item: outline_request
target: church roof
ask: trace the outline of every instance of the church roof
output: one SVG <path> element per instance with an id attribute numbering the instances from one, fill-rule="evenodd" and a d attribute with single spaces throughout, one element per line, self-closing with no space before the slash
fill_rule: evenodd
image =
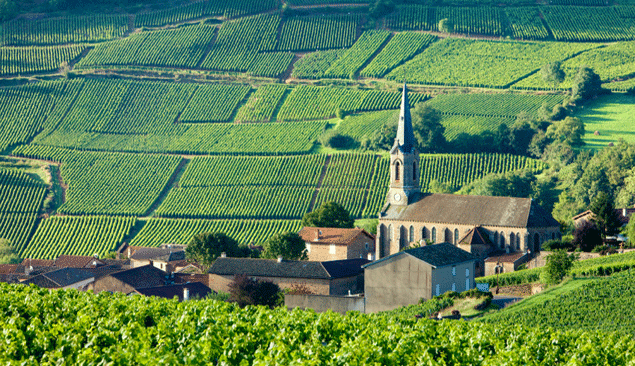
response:
<path id="1" fill-rule="evenodd" d="M 413 198 L 413 203 L 406 206 L 390 205 L 382 214 L 382 219 L 406 221 L 483 226 L 520 227 L 552 227 L 560 225 L 550 214 L 531 199 L 525 198 L 439 194 L 421 194 Z"/>
<path id="2" fill-rule="evenodd" d="M 449 243 L 439 243 L 441 244 L 428 245 L 417 248 L 408 249 L 391 255 L 365 265 L 364 268 L 370 267 L 394 257 L 402 255 L 410 255 L 435 267 L 441 267 L 461 263 L 478 259 L 476 256 Z"/>
<path id="3" fill-rule="evenodd" d="M 463 244 L 474 245 L 476 244 L 491 245 L 492 243 L 488 235 L 482 227 L 478 226 L 470 230 L 459 242 L 459 244 Z"/>
<path id="4" fill-rule="evenodd" d="M 403 152 L 411 152 L 415 146 L 415 141 L 411 117 L 406 84 L 404 82 L 402 97 L 401 107 L 396 138 L 392 149 L 391 154 L 397 147 Z"/>

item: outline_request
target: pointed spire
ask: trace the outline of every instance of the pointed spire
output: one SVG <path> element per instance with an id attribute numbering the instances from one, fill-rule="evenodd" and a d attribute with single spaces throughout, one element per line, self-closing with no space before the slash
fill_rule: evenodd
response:
<path id="1" fill-rule="evenodd" d="M 404 152 L 411 152 L 415 145 L 415 142 L 412 124 L 406 84 L 404 81 L 400 115 L 399 117 L 397 134 L 395 140 L 395 146 L 399 147 Z"/>

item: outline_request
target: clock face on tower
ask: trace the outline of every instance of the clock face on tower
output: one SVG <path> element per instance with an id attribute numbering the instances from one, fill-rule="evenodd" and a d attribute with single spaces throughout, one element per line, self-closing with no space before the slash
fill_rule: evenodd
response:
<path id="1" fill-rule="evenodd" d="M 397 193 L 397 194 L 394 195 L 395 202 L 396 200 L 398 203 L 401 199 L 401 195 Z"/>

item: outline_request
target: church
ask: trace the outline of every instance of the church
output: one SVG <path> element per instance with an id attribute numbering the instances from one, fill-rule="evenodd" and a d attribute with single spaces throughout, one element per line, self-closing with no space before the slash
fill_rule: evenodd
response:
<path id="1" fill-rule="evenodd" d="M 561 238 L 560 225 L 550 214 L 530 198 L 501 197 L 422 193 L 419 186 L 420 156 L 416 146 L 409 105 L 406 85 L 404 84 L 397 134 L 390 152 L 390 185 L 385 204 L 380 212 L 376 238 L 376 254 L 378 259 L 398 252 L 412 245 L 424 242 L 439 243 L 450 243 L 483 259 L 495 252 L 503 253 L 520 252 L 539 252 L 542 243 L 548 240 Z"/>

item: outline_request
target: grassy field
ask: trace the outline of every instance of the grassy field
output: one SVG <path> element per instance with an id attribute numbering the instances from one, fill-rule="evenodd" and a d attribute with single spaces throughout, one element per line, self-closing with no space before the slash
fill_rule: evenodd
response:
<path id="1" fill-rule="evenodd" d="M 584 122 L 586 132 L 584 139 L 587 148 L 594 149 L 600 149 L 607 146 L 610 142 L 616 144 L 621 139 L 631 143 L 635 142 L 635 96 L 617 94 L 601 97 L 585 106 L 575 115 Z"/>

